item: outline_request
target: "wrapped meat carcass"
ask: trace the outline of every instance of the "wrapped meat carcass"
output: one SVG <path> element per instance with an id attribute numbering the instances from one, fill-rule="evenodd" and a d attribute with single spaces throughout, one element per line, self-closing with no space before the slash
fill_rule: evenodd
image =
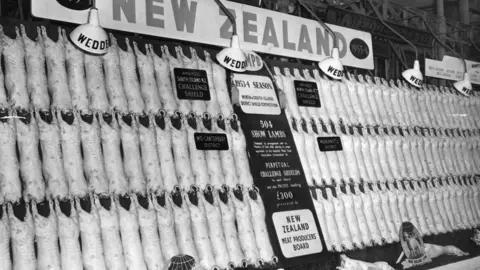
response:
<path id="1" fill-rule="evenodd" d="M 86 78 L 87 91 L 89 98 L 89 107 L 91 111 L 96 112 L 106 112 L 109 108 L 109 104 L 105 84 L 105 79 L 103 65 L 101 56 L 97 56 L 85 54 L 84 62 L 85 64 Z"/>
<path id="2" fill-rule="evenodd" d="M 382 211 L 387 209 L 382 207 L 382 203 L 381 198 L 379 194 L 380 192 L 377 183 L 372 184 L 372 190 L 367 186 L 366 191 L 371 198 L 373 211 L 375 215 L 382 239 L 384 241 L 387 243 L 393 243 L 393 235 L 397 231 L 390 231 L 390 229 L 393 229 L 393 224 L 390 223 L 391 221 L 387 215 L 389 212 Z"/>
<path id="3" fill-rule="evenodd" d="M 153 116 L 141 115 L 140 117 L 139 115 L 138 126 L 141 154 L 143 169 L 145 177 L 147 187 L 147 191 L 154 193 L 159 191 L 164 188 L 162 173 L 161 172 L 162 170 L 159 157 L 158 155 L 159 151 L 165 151 L 165 149 L 157 149 L 157 145 L 154 122 Z"/>
<path id="4" fill-rule="evenodd" d="M 24 25 L 20 25 L 20 27 L 25 47 L 25 64 L 27 75 L 27 88 L 33 108 L 40 110 L 48 110 L 50 105 L 50 98 L 47 87 L 47 77 L 45 67 L 45 63 L 44 46 L 40 29 L 41 28 L 37 27 L 37 37 L 35 41 L 31 40 L 27 35 Z"/>
<path id="5" fill-rule="evenodd" d="M 350 96 L 347 84 L 345 80 L 338 84 L 340 85 L 339 86 L 340 94 L 343 98 L 343 102 L 346 110 L 346 116 L 345 125 L 354 125 L 356 126 L 360 124 L 358 118 L 354 109 L 352 101 L 350 100 Z M 322 119 L 325 117 L 321 117 Z"/>
<path id="6" fill-rule="evenodd" d="M 120 235 L 120 227 L 117 206 L 114 200 L 110 197 L 106 197 L 100 198 L 96 195 L 94 195 L 94 202 L 100 218 L 100 225 L 105 261 L 107 269 L 111 269 L 126 270 L 125 259 L 123 252 L 122 243 Z"/>
<path id="7" fill-rule="evenodd" d="M 5 79 L 4 81 L 9 100 L 9 105 L 13 108 L 18 108 L 27 109 L 30 107 L 27 83 L 27 76 L 25 64 L 25 53 L 23 40 L 18 27 L 15 27 L 16 38 L 12 39 L 3 33 L 3 28 L 0 28 L 0 35 L 5 66 Z"/>
<path id="8" fill-rule="evenodd" d="M 215 191 L 212 187 L 213 192 L 218 192 L 218 202 L 220 207 L 221 213 L 221 221 L 228 253 L 229 255 L 231 264 L 236 268 L 241 267 L 246 268 L 248 263 L 244 256 L 241 246 L 239 238 L 239 233 L 236 226 L 236 220 L 235 208 L 231 193 L 231 192 L 224 188 L 222 191 Z"/>
<path id="9" fill-rule="evenodd" d="M 272 265 L 277 263 L 278 259 L 275 255 L 273 249 L 267 230 L 267 226 L 265 222 L 266 218 L 265 207 L 262 199 L 257 189 L 252 189 L 248 191 L 248 195 L 243 198 L 248 200 L 252 214 L 252 222 L 255 234 L 255 237 L 259 254 L 259 258 L 265 263 Z"/>
<path id="10" fill-rule="evenodd" d="M 376 126 L 375 125 L 385 124 L 389 124 L 388 119 L 389 118 L 382 114 L 380 110 L 380 117 L 382 122 L 378 123 L 377 122 L 374 115 L 375 112 L 372 108 L 372 104 L 379 106 L 385 103 L 381 98 L 382 90 L 378 91 L 378 88 L 369 89 L 374 91 L 368 91 L 367 88 L 372 87 L 373 83 L 370 77 L 368 77 L 368 82 L 366 82 L 363 76 L 360 74 L 357 76 L 358 82 L 355 83 L 355 87 L 357 94 L 358 99 L 362 109 L 364 117 L 366 122 L 361 124 Z M 375 100 L 372 97 L 372 92 L 374 93 Z M 378 94 L 380 94 L 380 100 L 378 95 Z"/>
<path id="11" fill-rule="evenodd" d="M 422 235 L 428 235 L 429 233 L 429 229 L 427 221 L 427 218 L 424 209 L 424 205 L 422 199 L 420 186 L 414 182 L 412 183 L 413 189 L 411 190 L 412 194 L 414 207 L 416 215 L 416 219 L 419 223 L 417 227 Z"/>
<path id="12" fill-rule="evenodd" d="M 318 190 L 317 195 L 317 199 L 320 204 L 323 208 L 325 216 L 325 228 L 326 228 L 323 232 L 324 234 L 328 234 L 329 239 L 330 237 L 332 251 L 340 251 L 345 249 L 342 242 L 337 224 L 335 220 L 335 211 L 333 203 L 329 200 L 324 198 L 321 190 Z M 330 187 L 326 187 L 327 190 Z"/>
<path id="13" fill-rule="evenodd" d="M 23 183 L 23 196 L 28 201 L 33 200 L 39 202 L 45 198 L 45 185 L 42 172 L 42 164 L 40 159 L 39 146 L 39 136 L 38 129 L 35 118 L 30 112 L 24 111 L 17 111 L 17 115 L 19 118 L 15 119 L 16 131 L 16 136 L 20 157 L 20 173 Z"/>
<path id="14" fill-rule="evenodd" d="M 238 229 L 238 234 L 241 246 L 245 259 L 249 265 L 259 266 L 263 265 L 263 260 L 259 256 L 259 252 L 258 248 L 256 244 L 256 237 L 254 229 L 252 222 L 252 214 L 249 202 L 247 196 L 249 196 L 247 190 L 240 187 L 236 190 L 230 189 L 230 199 L 232 200 L 235 207 L 235 213 Z"/>
<path id="15" fill-rule="evenodd" d="M 109 193 L 116 195 L 123 195 L 128 193 L 128 182 L 124 170 L 121 149 L 121 145 L 120 130 L 117 118 L 117 114 L 104 113 L 103 115 L 99 115 L 98 117 L 100 125 L 101 137 L 101 142 L 105 167 L 105 171 L 108 181 Z"/>
<path id="16" fill-rule="evenodd" d="M 333 247 L 332 240 L 329 235 L 330 233 L 327 227 L 325 212 L 325 210 L 323 204 L 323 200 L 318 197 L 322 196 L 321 189 L 317 189 L 316 188 L 315 193 L 316 198 L 315 199 L 312 195 L 312 198 L 314 205 L 316 211 L 315 211 L 320 224 L 320 228 L 324 239 L 325 240 L 325 244 L 328 251 L 333 251 Z"/>
<path id="17" fill-rule="evenodd" d="M 83 160 L 81 154 L 81 144 L 80 129 L 78 119 L 74 113 L 65 113 L 57 111 L 56 114 L 57 122 L 59 123 L 63 163 L 67 182 L 69 187 L 69 195 L 76 197 L 85 197 L 88 193 L 87 183 L 84 175 L 83 164 Z"/>
<path id="18" fill-rule="evenodd" d="M 342 93 L 340 89 L 341 82 L 333 81 L 331 81 L 331 93 L 335 103 L 335 106 L 337 106 L 337 111 L 339 119 L 336 123 L 337 124 L 345 125 L 349 125 L 352 123 L 347 112 L 345 99 L 342 95 Z"/>
<path id="19" fill-rule="evenodd" d="M 72 101 L 72 106 L 74 108 L 82 113 L 87 113 L 89 108 L 89 101 L 86 80 L 84 60 L 84 53 L 77 48 L 70 41 L 66 35 L 66 31 L 64 29 L 62 33 L 65 44 L 66 64 L 67 69 L 68 83 Z"/>
<path id="20" fill-rule="evenodd" d="M 232 129 L 231 122 L 223 119 L 218 119 L 214 124 L 214 128 L 217 132 L 226 134 L 228 145 L 228 150 L 219 151 L 223 172 L 225 179 L 225 184 L 230 187 L 235 187 L 239 182 L 238 173 L 235 164 L 234 152 L 233 147 L 233 137 L 232 133 L 234 132 Z"/>
<path id="21" fill-rule="evenodd" d="M 336 191 L 338 200 L 343 204 L 344 208 L 344 213 L 348 224 L 348 228 L 352 237 L 353 244 L 357 247 L 362 247 L 364 243 L 363 244 L 362 234 L 356 215 L 354 207 L 354 203 L 350 185 L 348 183 L 345 187 L 345 194 L 340 188 L 340 186 L 337 186 Z"/>
<path id="22" fill-rule="evenodd" d="M 347 130 L 347 134 L 343 133 L 338 126 L 337 136 L 338 135 L 342 142 L 343 151 L 338 151 L 343 153 L 340 162 L 344 162 L 345 168 L 344 179 L 349 182 L 353 182 L 360 183 L 361 176 L 360 175 L 360 170 L 357 163 L 357 158 L 355 154 L 354 137 L 350 135 Z"/>
<path id="23" fill-rule="evenodd" d="M 121 238 L 125 260 L 125 263 L 128 269 L 143 270 L 147 270 L 147 267 L 145 263 L 143 250 L 140 235 L 140 228 L 138 220 L 138 212 L 132 199 L 128 195 L 115 198 L 115 202 L 118 207 L 118 212 Z"/>
<path id="24" fill-rule="evenodd" d="M 165 193 L 160 195 L 154 196 L 152 201 L 156 211 L 159 235 L 161 241 L 160 242 L 164 262 L 168 262 L 172 258 L 180 253 L 176 238 L 175 230 L 173 209 L 171 204 L 171 200 L 167 199 Z"/>
<path id="25" fill-rule="evenodd" d="M 348 94 L 350 102 L 355 113 L 355 121 L 352 120 L 352 123 L 361 124 L 361 125 L 365 125 L 367 124 L 366 119 L 365 113 L 364 113 L 360 99 L 359 99 L 356 87 L 356 81 L 353 75 L 351 73 L 348 80 L 345 77 L 344 81 L 347 87 Z M 322 103 L 326 104 L 330 101 L 326 100 Z"/>
<path id="26" fill-rule="evenodd" d="M 212 269 L 216 267 L 216 264 L 211 241 L 209 236 L 209 232 L 207 219 L 205 211 L 205 206 L 203 202 L 199 197 L 203 196 L 195 191 L 192 192 L 184 193 L 183 200 L 183 204 L 187 204 L 190 215 L 192 232 L 195 245 L 198 255 L 198 259 L 199 265 L 205 269 Z"/>
<path id="27" fill-rule="evenodd" d="M 145 194 L 146 188 L 145 179 L 141 162 L 142 162 L 140 150 L 140 145 L 138 133 L 138 118 L 131 115 L 123 115 L 119 121 L 121 142 L 123 153 L 123 159 L 125 174 L 128 183 L 129 191 L 135 193 Z"/>
<path id="28" fill-rule="evenodd" d="M 16 130 L 14 121 L 6 110 L 0 110 L 0 167 L 4 169 L 0 169 L 0 201 L 14 202 L 18 201 L 22 196 L 21 181 L 19 175 L 20 166 L 17 158 L 16 149 Z"/>
<path id="29" fill-rule="evenodd" d="M 355 150 L 355 154 L 358 165 L 360 175 L 360 179 L 367 182 L 378 182 L 374 162 L 375 164 L 374 158 L 371 154 L 370 149 L 370 145 L 367 138 L 367 133 L 366 129 L 358 129 L 358 133 L 354 127 L 353 132 L 353 142 Z"/>
<path id="30" fill-rule="evenodd" d="M 426 184 L 428 192 L 429 201 L 431 212 L 432 210 L 433 219 L 435 224 L 436 230 L 440 233 L 446 233 L 446 229 L 444 224 L 442 215 L 441 214 L 438 206 L 440 202 L 437 202 L 437 198 L 435 195 L 436 191 L 437 192 L 433 186 L 432 181 L 429 179 Z"/>
<path id="31" fill-rule="evenodd" d="M 327 199 L 333 204 L 334 208 L 334 218 L 336 222 L 341 241 L 341 248 L 348 250 L 353 250 L 354 246 L 353 240 L 346 217 L 345 212 L 345 207 L 342 201 L 333 195 L 331 188 L 327 188 L 326 191 L 327 195 Z"/>
<path id="32" fill-rule="evenodd" d="M 215 258 L 216 265 L 221 269 L 233 269 L 235 266 L 231 262 L 226 240 L 225 238 L 224 229 L 222 225 L 222 216 L 218 192 L 213 189 L 212 186 L 207 186 L 207 188 L 202 192 L 198 194 L 199 201 L 204 205 L 205 209 L 205 213 L 208 225 L 208 232 L 211 242 L 212 246 L 213 254 Z"/>
<path id="33" fill-rule="evenodd" d="M 96 194 L 106 194 L 109 190 L 109 186 L 105 169 L 105 163 L 102 150 L 101 141 L 102 140 L 97 114 L 81 114 L 77 117 L 79 120 L 83 154 L 83 166 L 89 187 L 89 191 L 90 191 Z M 115 142 L 114 138 L 111 140 Z"/>
<path id="34" fill-rule="evenodd" d="M 56 198 L 65 198 L 70 195 L 65 173 L 63 161 L 63 155 L 61 147 L 61 139 L 60 130 L 57 117 L 49 111 L 36 112 L 36 115 L 38 126 L 42 156 L 43 173 L 47 187 L 47 197 Z"/>
<path id="35" fill-rule="evenodd" d="M 58 233 L 60 248 L 61 264 L 64 269 L 83 270 L 82 255 L 79 239 L 80 235 L 78 216 L 76 209 L 75 209 L 73 200 L 61 201 L 55 200 L 55 214 L 58 220 Z"/>
<path id="36" fill-rule="evenodd" d="M 117 111 L 121 113 L 128 113 L 128 105 L 126 96 L 125 91 L 123 87 L 122 75 L 120 67 L 120 59 L 119 50 L 116 38 L 113 34 L 109 34 L 110 40 L 108 51 L 103 57 L 103 65 L 105 73 L 105 82 L 106 90 L 110 105 L 109 108 Z M 73 93 L 72 98 L 73 100 Z"/>
<path id="37" fill-rule="evenodd" d="M 408 221 L 412 223 L 416 228 L 423 228 L 419 225 L 421 224 L 418 218 L 422 218 L 417 214 L 417 210 L 414 203 L 414 197 L 413 199 L 414 194 L 412 190 L 411 183 L 407 181 L 406 181 L 399 187 L 401 187 L 405 188 L 401 191 L 403 191 L 405 195 L 405 205 L 407 210 L 406 214 L 407 212 Z M 423 233 L 422 229 L 421 231 L 420 229 L 420 233 Z"/>
<path id="38" fill-rule="evenodd" d="M 155 73 L 155 76 L 160 97 L 162 104 L 163 110 L 166 111 L 167 115 L 173 115 L 177 107 L 176 98 L 175 99 L 176 94 L 173 90 L 172 82 L 170 76 L 170 69 L 169 60 L 165 52 L 166 48 L 165 46 L 161 46 L 162 55 L 160 58 L 157 54 L 153 53 L 153 57 Z M 154 51 L 152 45 L 149 45 L 152 52 Z"/>
<path id="39" fill-rule="evenodd" d="M 227 84 L 226 70 L 221 66 L 212 61 L 213 79 L 214 89 L 215 89 L 220 110 L 221 114 L 228 119 L 234 112 Z"/>
<path id="40" fill-rule="evenodd" d="M 12 263 L 10 257 L 10 234 L 11 236 L 10 230 L 10 226 L 8 218 L 7 209 L 7 205 L 5 205 L 1 201 L 2 205 L 0 207 L 0 254 L 3 254 L 0 258 L 0 269 L 11 270 L 12 268 Z"/>
<path id="41" fill-rule="evenodd" d="M 195 241 L 192 230 L 192 220 L 190 215 L 190 211 L 185 200 L 185 191 L 180 191 L 170 195 L 166 195 L 173 210 L 175 230 L 176 237 L 179 250 L 182 254 L 190 255 L 198 261 L 200 258 L 196 249 Z"/>
<path id="42" fill-rule="evenodd" d="M 59 246 L 58 244 L 57 217 L 54 210 L 54 205 L 52 199 L 43 203 L 43 205 L 32 202 L 31 206 L 32 208 L 32 213 L 35 226 L 35 238 L 37 249 L 37 270 L 59 270 L 63 269 L 61 265 L 61 260 Z"/>
<path id="43" fill-rule="evenodd" d="M 469 196 L 469 188 L 466 182 L 467 181 L 464 177 L 460 182 L 462 191 L 463 191 L 463 197 L 465 208 L 465 210 L 467 214 L 467 218 L 468 224 L 470 227 L 470 228 L 474 228 L 476 226 L 470 202 L 468 198 Z"/>
<path id="44" fill-rule="evenodd" d="M 319 73 L 318 70 L 314 70 L 313 72 L 315 80 L 319 83 L 320 86 L 323 99 L 322 104 L 323 104 L 325 108 L 327 113 L 328 119 L 321 119 L 326 122 L 325 123 L 325 124 L 329 124 L 331 122 L 335 123 L 339 123 L 340 116 L 339 116 L 333 95 L 332 90 L 332 82 L 327 79 L 322 78 Z"/>
<path id="45" fill-rule="evenodd" d="M 9 105 L 7 96 L 7 92 L 5 91 L 5 87 L 4 80 L 5 80 L 3 67 L 0 67 L 0 109 L 10 108 L 9 107 Z M 2 61 L 3 51 L 3 45 L 1 41 L 0 43 L 0 61 Z M 3 28 L 0 24 L 0 37 L 2 37 L 4 35 L 3 30 Z"/>
<path id="46" fill-rule="evenodd" d="M 97 209 L 92 198 L 88 197 L 83 198 L 76 198 L 75 200 L 79 218 L 79 224 L 82 247 L 82 255 L 84 268 L 94 270 L 107 270 L 104 257 L 104 249 L 102 243 L 100 217 Z"/>
<path id="47" fill-rule="evenodd" d="M 206 102 L 206 110 L 214 119 L 221 113 L 219 102 L 218 103 L 217 91 L 215 87 L 215 81 L 213 71 L 213 62 L 210 55 L 209 51 L 204 51 L 205 62 L 199 58 L 197 60 L 198 64 L 198 68 L 206 71 L 210 93 L 210 100 Z M 230 115 L 223 115 L 227 117 Z"/>
<path id="48" fill-rule="evenodd" d="M 46 63 L 47 63 L 47 78 L 48 88 L 51 98 L 51 108 L 63 111 L 72 109 L 72 103 L 71 96 L 68 85 L 68 77 L 65 63 L 66 59 L 65 52 L 65 42 L 64 37 L 62 34 L 62 29 L 58 26 L 58 40 L 55 42 L 48 37 L 45 26 L 41 26 L 42 39 L 44 43 Z"/>
<path id="49" fill-rule="evenodd" d="M 175 168 L 176 173 L 180 187 L 184 190 L 189 190 L 195 182 L 194 176 L 192 171 L 188 148 L 188 142 L 186 126 L 187 124 L 184 118 L 172 118 L 168 123 L 171 134 L 172 143 Z"/>
<path id="50" fill-rule="evenodd" d="M 398 232 L 398 227 L 394 226 L 397 224 L 397 218 L 395 217 L 396 213 L 395 214 L 391 212 L 391 209 L 389 204 L 389 200 L 388 196 L 386 192 L 386 187 L 385 183 L 380 183 L 380 187 L 376 186 L 373 188 L 377 191 L 376 192 L 380 199 L 380 205 L 384 214 L 388 229 L 390 231 L 390 235 L 393 242 L 397 242 L 399 241 Z"/>
<path id="51" fill-rule="evenodd" d="M 247 154 L 246 141 L 245 136 L 241 127 L 241 122 L 235 119 L 230 122 L 232 129 L 232 146 L 236 169 L 238 175 L 239 183 L 244 186 L 247 187 L 253 186 L 254 182 L 252 177 L 248 158 Z"/>
<path id="52" fill-rule="evenodd" d="M 451 231 L 452 230 L 453 231 L 457 229 L 455 220 L 453 212 L 454 211 L 450 200 L 449 186 L 447 184 L 447 179 L 445 179 L 441 182 L 443 182 L 443 186 L 441 187 L 442 199 L 443 204 L 447 215 Z"/>
<path id="53" fill-rule="evenodd" d="M 23 204 L 19 204 L 13 207 L 10 203 L 7 205 L 8 209 L 8 213 L 10 229 L 10 234 L 13 270 L 24 270 L 37 269 L 37 261 L 35 255 L 34 243 L 35 239 L 35 226 L 28 205 Z M 1 257 L 5 256 L 3 253 Z"/>
<path id="54" fill-rule="evenodd" d="M 130 113 L 138 114 L 142 114 L 145 109 L 145 103 L 142 98 L 140 89 L 139 80 L 137 76 L 136 63 L 136 59 L 128 38 L 125 39 L 127 50 L 127 52 L 119 48 L 120 66 L 121 73 L 122 77 L 123 86 L 128 104 L 128 109 Z"/>
<path id="55" fill-rule="evenodd" d="M 296 124 L 292 122 L 296 118 L 291 118 L 287 111 L 286 114 L 290 127 L 295 144 L 297 150 L 299 155 L 302 166 L 308 186 L 313 186 L 315 182 L 314 176 L 313 176 L 311 168 L 311 160 L 308 159 L 309 156 L 313 158 L 311 155 L 307 156 L 307 152 L 306 150 L 305 143 L 310 141 L 305 140 L 305 136 L 308 136 L 308 133 L 302 132 L 300 131 L 300 127 L 296 125 Z M 317 182 L 320 182 L 320 179 L 317 179 Z M 301 120 L 304 121 L 306 120 Z"/>
<path id="56" fill-rule="evenodd" d="M 171 125 L 166 122 L 170 119 L 163 113 L 155 116 L 155 128 L 157 148 L 158 155 L 160 164 L 164 187 L 164 189 L 168 191 L 173 191 L 174 187 L 178 185 L 177 177 L 175 169 L 175 164 L 172 149 L 172 140 Z"/>
<path id="57" fill-rule="evenodd" d="M 376 244 L 381 245 L 382 243 L 382 233 L 379 224 L 378 225 L 377 220 L 372 204 L 372 200 L 371 198 L 369 189 L 368 184 L 364 184 L 364 192 L 359 192 L 360 197 L 362 198 L 364 214 L 372 237 L 372 241 Z"/>
<path id="58" fill-rule="evenodd" d="M 453 231 L 452 226 L 449 219 L 445 205 L 443 201 L 443 191 L 437 178 L 436 180 L 436 177 L 433 181 L 434 187 L 433 189 L 435 196 L 440 215 L 441 215 L 443 223 L 447 232 L 451 232 Z"/>
<path id="59" fill-rule="evenodd" d="M 364 155 L 368 157 L 368 152 L 373 166 L 366 169 L 370 169 L 372 173 L 371 176 L 369 172 L 370 177 L 374 176 L 375 177 L 369 180 L 374 182 L 381 181 L 388 178 L 384 174 L 381 164 L 378 151 L 379 133 L 375 133 L 374 129 L 370 127 L 369 129 L 364 129 L 363 133 L 366 141 L 364 146 L 362 143 L 362 150 L 365 150 Z"/>
<path id="60" fill-rule="evenodd" d="M 157 113 L 161 108 L 161 102 L 159 93 L 157 87 L 154 71 L 153 52 L 148 44 L 145 45 L 146 54 L 144 54 L 140 51 L 136 42 L 133 42 L 134 50 L 136 56 L 137 66 L 139 72 L 140 86 L 142 97 L 145 103 L 145 109 L 147 113 Z"/>
<path id="61" fill-rule="evenodd" d="M 165 269 L 165 263 L 164 258 L 159 254 L 162 254 L 157 219 L 157 215 L 150 196 L 136 195 L 132 195 L 134 204 L 138 212 L 138 221 L 140 228 L 140 233 L 142 242 L 144 257 L 147 269 L 152 270 L 160 270 Z"/>
<path id="62" fill-rule="evenodd" d="M 427 224 L 429 230 L 425 232 L 421 232 L 425 235 L 436 234 L 438 234 L 433 215 L 430 205 L 429 200 L 429 196 L 428 191 L 423 181 L 419 181 L 418 184 L 418 188 L 417 190 L 420 197 L 421 195 L 422 204 L 425 220 Z"/>
<path id="63" fill-rule="evenodd" d="M 388 198 L 388 201 L 390 209 L 390 213 L 391 213 L 395 228 L 400 228 L 403 222 L 398 204 L 398 199 L 396 191 L 395 193 L 395 188 L 393 183 L 384 183 L 380 185 L 384 193 L 380 195 L 383 201 L 384 197 Z M 399 241 L 395 238 L 394 237 L 395 241 Z"/>

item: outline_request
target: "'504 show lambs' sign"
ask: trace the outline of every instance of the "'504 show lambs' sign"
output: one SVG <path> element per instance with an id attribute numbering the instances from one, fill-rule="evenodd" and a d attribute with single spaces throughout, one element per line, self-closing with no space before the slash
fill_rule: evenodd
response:
<path id="1" fill-rule="evenodd" d="M 225 47 L 229 46 L 232 28 L 228 18 L 220 10 L 213 0 L 104 0 L 96 2 L 100 17 L 100 21 L 103 27 L 116 30 L 189 41 Z M 296 58 L 318 61 L 329 56 L 332 48 L 333 40 L 318 22 L 268 10 L 224 0 L 224 4 L 236 15 L 239 38 L 243 41 L 242 47 L 247 50 Z M 373 69 L 374 65 L 372 49 L 372 39 L 369 33 L 333 25 L 330 26 L 337 34 L 340 53 L 344 65 L 366 69 Z M 88 15 L 88 10 L 80 10 L 63 5 L 56 0 L 37 0 L 32 2 L 32 14 L 37 17 L 80 24 L 86 23 Z M 359 40 L 363 41 L 360 49 L 358 46 Z M 359 55 L 358 50 L 364 52 Z"/>

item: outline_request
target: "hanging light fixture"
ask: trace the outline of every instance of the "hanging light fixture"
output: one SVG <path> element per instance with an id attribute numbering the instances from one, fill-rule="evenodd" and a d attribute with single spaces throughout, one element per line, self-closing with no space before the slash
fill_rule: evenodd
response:
<path id="1" fill-rule="evenodd" d="M 420 16 L 410 11 L 409 12 L 420 17 L 427 29 L 437 41 L 440 45 L 447 49 L 448 49 L 459 58 L 462 60 L 464 68 L 464 79 L 461 81 L 455 82 L 453 85 L 455 89 L 461 93 L 466 96 L 470 95 L 472 90 L 472 86 L 470 81 L 470 77 L 467 69 L 467 65 L 465 60 L 464 57 L 454 50 L 454 49 L 443 42 L 440 39 L 431 28 L 423 16 Z"/>
<path id="2" fill-rule="evenodd" d="M 71 42 L 81 50 L 88 53 L 95 55 L 102 55 L 107 53 L 109 45 L 108 36 L 106 32 L 99 24 L 99 19 L 98 10 L 95 4 L 95 0 L 92 1 L 92 6 L 89 12 L 88 22 L 79 26 L 73 30 L 70 34 L 70 38 Z"/>
<path id="3" fill-rule="evenodd" d="M 231 22 L 233 29 L 233 33 L 231 41 L 231 44 L 229 48 L 225 48 L 216 55 L 216 58 L 220 64 L 226 68 L 236 72 L 245 72 L 247 65 L 247 61 L 245 53 L 240 49 L 240 43 L 239 38 L 237 34 L 236 20 L 232 13 L 223 5 L 220 0 L 214 0 L 221 9 L 227 16 Z"/>
<path id="4" fill-rule="evenodd" d="M 318 17 L 302 0 L 298 0 L 298 3 L 306 9 L 325 29 L 333 38 L 333 47 L 331 52 L 331 56 L 323 60 L 318 63 L 320 69 L 326 74 L 330 77 L 336 79 L 342 79 L 344 71 L 343 65 L 340 59 L 336 34 L 334 33 L 332 29 L 321 20 Z"/>
<path id="5" fill-rule="evenodd" d="M 415 57 L 414 66 L 412 69 L 408 69 L 403 72 L 402 71 L 402 76 L 407 82 L 416 87 L 420 87 L 423 83 L 423 75 L 420 70 L 420 65 L 418 59 L 418 50 L 415 45 L 399 33 L 396 31 L 385 22 L 383 21 L 382 16 L 378 12 L 373 4 L 372 0 L 368 0 L 368 1 L 377 17 L 384 26 L 386 27 L 398 36 L 408 44 L 414 48 L 415 53 Z"/>

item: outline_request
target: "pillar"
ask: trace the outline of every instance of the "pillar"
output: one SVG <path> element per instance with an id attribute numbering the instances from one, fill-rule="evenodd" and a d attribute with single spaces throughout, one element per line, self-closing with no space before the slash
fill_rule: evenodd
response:
<path id="1" fill-rule="evenodd" d="M 459 21 L 464 24 L 470 24 L 470 17 L 469 4 L 469 0 L 459 0 Z"/>

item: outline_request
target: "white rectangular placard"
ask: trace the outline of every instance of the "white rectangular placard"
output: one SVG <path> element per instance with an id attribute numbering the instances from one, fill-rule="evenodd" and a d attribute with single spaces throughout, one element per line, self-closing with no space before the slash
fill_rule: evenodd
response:
<path id="1" fill-rule="evenodd" d="M 315 221 L 314 217 L 311 211 L 307 209 L 299 210 L 279 212 L 275 212 L 272 216 L 274 225 L 280 244 L 283 255 L 287 258 L 297 257 L 322 252 L 323 249 L 320 237 Z"/>
<path id="2" fill-rule="evenodd" d="M 231 23 L 219 8 L 213 0 L 100 0 L 96 2 L 100 17 L 100 22 L 103 27 L 110 29 L 201 43 L 225 47 L 229 46 L 232 33 Z M 247 50 L 315 61 L 319 61 L 331 55 L 333 40 L 322 26 L 316 21 L 242 4 L 226 1 L 222 2 L 236 15 L 238 34 L 242 43 L 242 48 Z M 340 55 L 344 65 L 354 67 L 373 70 L 374 66 L 372 40 L 370 33 L 333 25 L 329 25 L 337 35 Z M 55 0 L 34 0 L 32 4 L 32 13 L 35 17 L 81 24 L 86 23 L 89 11 L 77 11 L 69 9 L 61 5 Z"/>
<path id="3" fill-rule="evenodd" d="M 425 58 L 425 76 L 431 77 L 450 80 L 456 81 L 463 80 L 463 75 L 465 70 L 463 60 L 454 57 L 448 56 L 444 56 L 443 60 L 441 61 Z M 470 77 L 471 83 L 476 84 L 480 84 L 480 63 L 466 60 L 467 67 Z"/>
<path id="4" fill-rule="evenodd" d="M 245 113 L 252 114 L 274 115 L 278 115 L 282 112 L 278 101 L 272 80 L 268 76 L 263 76 L 244 74 L 233 74 L 232 87 L 237 89 L 232 89 L 232 91 L 238 91 L 239 102 L 240 106 Z"/>

